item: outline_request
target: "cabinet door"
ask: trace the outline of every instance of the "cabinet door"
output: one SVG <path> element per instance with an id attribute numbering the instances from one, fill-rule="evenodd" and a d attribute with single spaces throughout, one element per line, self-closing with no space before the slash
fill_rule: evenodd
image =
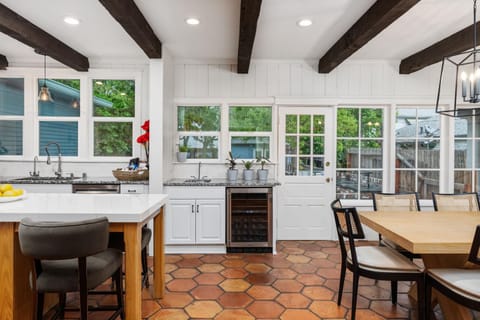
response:
<path id="1" fill-rule="evenodd" d="M 199 244 L 225 244 L 225 200 L 197 200 L 196 203 L 196 242 Z"/>
<path id="2" fill-rule="evenodd" d="M 166 231 L 165 240 L 166 244 L 195 244 L 195 214 L 196 208 L 194 200 L 170 200 L 169 204 L 167 207 L 165 219 L 165 233 Z"/>

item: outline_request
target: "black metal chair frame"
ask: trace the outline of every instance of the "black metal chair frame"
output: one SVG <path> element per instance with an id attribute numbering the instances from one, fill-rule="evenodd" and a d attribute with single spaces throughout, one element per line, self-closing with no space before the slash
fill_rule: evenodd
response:
<path id="1" fill-rule="evenodd" d="M 352 207 L 338 207 L 339 200 L 337 199 L 330 204 L 334 214 L 335 223 L 342 256 L 340 281 L 337 305 L 341 305 L 346 269 L 348 268 L 353 274 L 353 284 L 351 312 L 351 319 L 355 320 L 359 280 L 360 276 L 372 279 L 390 281 L 391 283 L 392 295 L 391 300 L 394 305 L 397 301 L 397 281 L 415 281 L 417 284 L 418 306 L 419 320 L 425 319 L 425 287 L 424 272 L 415 272 L 386 271 L 370 268 L 364 268 L 358 263 L 356 250 L 355 241 L 361 239 L 365 239 L 365 235 L 356 209 Z M 338 213 L 343 214 L 345 218 L 346 230 L 343 229 L 338 217 Z M 347 244 L 344 240 L 347 239 L 350 250 L 351 261 L 348 258 Z"/>
<path id="2" fill-rule="evenodd" d="M 470 299 L 464 295 L 460 295 L 454 290 L 446 286 L 442 283 L 438 281 L 427 272 L 426 275 L 426 292 L 425 297 L 426 301 L 431 301 L 432 297 L 432 288 L 434 288 L 450 299 L 462 305 L 475 310 L 480 311 L 480 299 Z M 468 259 L 468 261 L 480 266 L 480 260 L 478 254 L 480 247 L 480 224 L 476 229 L 473 241 L 471 247 Z M 430 319 L 432 312 L 430 304 L 426 304 L 426 313 L 427 319 Z"/>
<path id="3" fill-rule="evenodd" d="M 79 256 L 75 256 L 78 262 L 78 280 L 80 299 L 80 320 L 88 320 L 88 311 L 115 311 L 108 319 L 115 319 L 119 316 L 125 320 L 123 294 L 122 263 L 111 277 L 115 283 L 116 291 L 89 291 L 87 285 L 88 274 L 87 267 L 87 258 L 96 254 L 92 252 L 91 254 Z M 43 271 L 42 264 L 42 260 L 57 261 L 72 259 L 72 254 L 56 253 L 54 247 L 49 254 L 31 255 L 33 257 L 35 276 L 38 277 Z M 117 298 L 117 306 L 88 307 L 88 294 L 115 294 Z M 52 319 L 64 319 L 67 292 L 63 291 L 55 291 L 60 296 L 58 306 Z M 36 306 L 36 320 L 43 320 L 43 310 L 45 298 L 45 292 L 39 292 L 37 289 L 36 293 L 37 297 Z M 107 249 L 108 229 L 108 222 L 107 218 L 98 218 L 78 222 L 79 226 L 83 222 L 103 223 L 105 226 L 105 237 L 104 250 L 114 250 L 112 249 Z M 20 245 L 22 248 L 22 232 L 27 232 L 22 230 L 24 219 L 21 221 L 19 231 Z M 62 222 L 55 223 L 54 227 L 62 227 Z M 47 236 L 52 237 L 52 241 L 56 241 L 55 235 L 50 234 Z M 25 221 L 31 225 L 37 223 L 30 220 Z M 62 243 L 65 242 L 65 238 L 58 240 Z M 81 239 L 77 239 L 76 241 L 81 243 Z M 43 247 L 41 252 L 46 252 Z M 70 310 L 79 310 L 77 309 L 67 309 Z M 39 225 L 44 222 L 38 222 Z M 96 247 L 102 246 L 101 244 Z M 53 293 L 54 291 L 48 291 Z"/>
<path id="4" fill-rule="evenodd" d="M 478 193 L 474 192 L 458 193 L 459 194 L 442 193 L 432 192 L 432 198 L 434 209 L 434 211 L 439 211 L 438 209 L 438 205 L 437 200 L 435 196 L 437 195 L 442 196 L 453 196 L 451 197 L 466 195 L 474 195 L 475 199 L 476 199 L 477 207 L 480 208 L 480 198 Z"/>

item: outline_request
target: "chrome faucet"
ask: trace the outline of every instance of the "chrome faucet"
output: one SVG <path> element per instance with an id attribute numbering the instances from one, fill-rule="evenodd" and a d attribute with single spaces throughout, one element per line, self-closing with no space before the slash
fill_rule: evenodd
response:
<path id="1" fill-rule="evenodd" d="M 201 162 L 199 162 L 198 165 L 198 173 L 197 177 L 196 177 L 192 175 L 191 178 L 195 180 L 206 180 L 207 178 L 207 176 L 201 176 Z"/>
<path id="2" fill-rule="evenodd" d="M 34 157 L 33 166 L 33 173 L 31 172 L 29 172 L 30 176 L 34 177 L 38 177 L 40 174 L 40 172 L 36 170 L 37 163 L 38 159 L 38 156 L 36 156 Z"/>
<path id="3" fill-rule="evenodd" d="M 50 142 L 45 146 L 45 150 L 47 154 L 47 162 L 45 162 L 49 165 L 51 164 L 51 160 L 49 150 L 48 152 L 48 147 L 53 144 L 56 145 L 58 154 L 58 166 L 57 171 L 54 172 L 57 177 L 60 178 L 62 175 L 62 162 L 60 146 L 57 142 Z"/>

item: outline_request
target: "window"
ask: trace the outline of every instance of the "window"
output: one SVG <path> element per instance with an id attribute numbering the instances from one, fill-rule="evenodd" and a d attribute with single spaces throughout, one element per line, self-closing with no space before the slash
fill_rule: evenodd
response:
<path id="1" fill-rule="evenodd" d="M 455 118 L 455 126 L 454 134 L 455 138 L 454 161 L 454 193 L 469 192 L 476 192 L 480 191 L 480 116 L 472 116 L 474 117 L 459 118 Z"/>
<path id="2" fill-rule="evenodd" d="M 338 198 L 345 199 L 371 199 L 371 192 L 382 191 L 383 173 L 383 146 L 384 142 L 383 133 L 383 109 L 377 108 L 354 108 L 340 107 L 337 111 L 337 135 L 336 148 L 337 152 L 336 165 L 337 169 L 336 174 L 336 193 Z"/>
<path id="3" fill-rule="evenodd" d="M 92 102 L 94 146 L 93 154 L 97 157 L 125 157 L 132 156 L 132 152 L 133 144 L 132 140 L 133 132 L 133 125 L 135 114 L 135 80 L 116 80 L 94 79 L 92 81 L 93 95 L 92 93 L 93 101 Z"/>
<path id="4" fill-rule="evenodd" d="M 24 108 L 24 78 L 0 78 L 0 155 L 23 155 L 23 130 Z"/>
<path id="5" fill-rule="evenodd" d="M 395 192 L 406 192 L 417 191 L 421 199 L 431 199 L 431 193 L 439 191 L 440 148 L 440 118 L 433 108 L 399 108 L 396 112 L 395 134 L 396 138 L 395 153 Z"/>
<path id="6" fill-rule="evenodd" d="M 272 135 L 272 108 L 264 106 L 229 106 L 229 113 L 230 150 L 235 158 L 246 159 L 254 159 L 259 157 L 270 158 L 270 146 Z"/>
<path id="7" fill-rule="evenodd" d="M 219 141 L 221 117 L 220 106 L 177 106 L 177 121 L 178 141 L 179 145 L 188 147 L 187 155 L 187 159 L 219 159 Z"/>
<path id="8" fill-rule="evenodd" d="M 45 146 L 50 142 L 57 142 L 61 147 L 60 151 L 63 156 L 78 156 L 78 123 L 80 115 L 80 79 L 40 79 L 37 81 L 38 87 L 38 91 L 44 85 L 44 81 L 50 92 L 53 101 L 38 101 L 39 137 L 39 155 L 46 156 Z M 55 148 L 52 155 L 56 155 L 57 151 Z"/>

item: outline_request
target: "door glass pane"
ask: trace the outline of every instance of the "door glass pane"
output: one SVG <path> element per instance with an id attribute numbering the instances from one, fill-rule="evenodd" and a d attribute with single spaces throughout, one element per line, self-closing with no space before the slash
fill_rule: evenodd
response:
<path id="1" fill-rule="evenodd" d="M 179 144 L 188 146 L 188 159 L 218 159 L 218 136 L 206 136 L 208 135 L 200 136 L 180 136 Z M 237 155 L 232 151 L 236 158 Z"/>
<path id="2" fill-rule="evenodd" d="M 438 147 L 437 149 L 437 144 L 439 144 L 439 140 L 418 140 L 418 151 L 417 168 L 440 168 L 440 151 Z"/>
<path id="3" fill-rule="evenodd" d="M 301 136 L 299 137 L 299 141 L 300 147 L 299 154 L 306 155 L 310 155 L 311 153 L 311 137 L 309 136 Z"/>
<path id="4" fill-rule="evenodd" d="M 0 78 L 0 115 L 24 115 L 24 78 Z"/>
<path id="5" fill-rule="evenodd" d="M 132 156 L 132 122 L 94 122 L 94 156 L 116 156 L 121 157 Z"/>
<path id="6" fill-rule="evenodd" d="M 316 134 L 323 134 L 325 125 L 324 115 L 314 115 L 313 118 L 313 133 Z"/>
<path id="7" fill-rule="evenodd" d="M 40 121 L 39 126 L 39 147 L 40 155 L 46 156 L 45 147 L 49 142 L 57 142 L 60 146 L 60 153 L 64 156 L 78 156 L 78 122 L 56 121 Z M 57 155 L 57 152 L 56 148 L 49 148 L 49 151 L 52 150 L 51 155 Z"/>
<path id="8" fill-rule="evenodd" d="M 475 177 L 476 185 L 476 189 L 474 189 L 478 192 L 480 189 L 480 170 L 476 170 L 478 171 L 475 171 Z"/>
<path id="9" fill-rule="evenodd" d="M 311 116 L 309 115 L 300 115 L 300 133 L 311 133 Z"/>
<path id="10" fill-rule="evenodd" d="M 286 115 L 286 121 L 285 132 L 288 133 L 298 133 L 297 115 Z"/>
<path id="11" fill-rule="evenodd" d="M 96 79 L 92 80 L 93 94 L 93 115 L 97 117 L 135 117 L 135 80 L 114 80 Z"/>
<path id="12" fill-rule="evenodd" d="M 475 158 L 475 168 L 480 168 L 480 141 L 477 140 L 475 143 L 475 147 L 477 156 Z M 477 191 L 480 191 L 478 188 Z"/>
<path id="13" fill-rule="evenodd" d="M 372 138 L 374 137 L 378 138 L 383 136 L 382 124 L 383 122 L 382 116 L 383 116 L 383 109 L 362 109 L 361 112 L 362 134 L 362 137 L 368 137 Z"/>
<path id="14" fill-rule="evenodd" d="M 325 145 L 323 136 L 316 136 L 318 137 L 313 137 L 313 154 L 318 155 L 323 155 L 324 153 L 324 147 Z"/>
<path id="15" fill-rule="evenodd" d="M 396 168 L 415 168 L 415 140 L 396 140 Z M 411 189 L 414 190 L 416 189 Z"/>
<path id="16" fill-rule="evenodd" d="M 298 175 L 301 176 L 310 176 L 311 174 L 311 158 L 309 157 L 299 157 L 299 171 Z"/>
<path id="17" fill-rule="evenodd" d="M 80 116 L 80 79 L 38 79 L 38 93 L 44 84 L 44 81 L 50 92 L 53 101 L 38 101 L 38 112 L 39 116 L 52 116 L 75 117 Z"/>
<path id="18" fill-rule="evenodd" d="M 295 157 L 285 157 L 285 176 L 293 176 L 297 175 L 297 158 Z"/>
<path id="19" fill-rule="evenodd" d="M 232 154 L 234 154 L 236 158 L 245 159 L 256 159 L 257 157 L 270 158 L 270 152 L 269 148 L 270 142 L 270 138 L 268 137 L 236 136 L 232 136 L 231 141 L 231 148 Z"/>
<path id="20" fill-rule="evenodd" d="M 473 192 L 472 179 L 472 171 L 455 171 L 454 174 L 454 193 L 456 193 Z"/>
<path id="21" fill-rule="evenodd" d="M 23 155 L 23 124 L 21 120 L 2 120 L 0 123 L 0 155 Z"/>
<path id="22" fill-rule="evenodd" d="M 324 174 L 324 157 L 314 157 L 313 160 L 313 175 L 316 176 L 320 175 L 323 176 Z"/>
<path id="23" fill-rule="evenodd" d="M 358 190 L 358 176 L 357 171 L 336 171 L 336 196 L 341 199 L 356 199 Z"/>
<path id="24" fill-rule="evenodd" d="M 431 192 L 439 192 L 439 171 L 418 171 L 418 189 L 419 195 L 421 199 L 431 199 Z"/>
<path id="25" fill-rule="evenodd" d="M 363 199 L 369 199 L 371 198 L 370 194 L 373 192 L 382 192 L 382 171 L 369 171 L 361 170 L 361 183 L 360 181 L 361 197 Z"/>
<path id="26" fill-rule="evenodd" d="M 417 134 L 417 126 L 416 109 L 403 109 L 399 108 L 401 109 L 397 109 L 396 118 L 395 129 L 395 133 L 397 138 L 408 137 L 415 137 Z"/>
<path id="27" fill-rule="evenodd" d="M 178 131 L 216 131 L 214 132 L 220 131 L 220 122 L 221 118 L 220 113 L 220 107 L 216 106 L 179 106 L 177 110 L 177 117 L 178 125 L 177 127 Z"/>
<path id="28" fill-rule="evenodd" d="M 294 155 L 297 154 L 297 136 L 286 136 L 285 139 L 285 153 Z"/>
<path id="29" fill-rule="evenodd" d="M 415 190 L 415 171 L 411 170 L 397 170 L 396 173 L 395 187 L 395 191 L 396 193 L 405 192 L 411 192 Z"/>

